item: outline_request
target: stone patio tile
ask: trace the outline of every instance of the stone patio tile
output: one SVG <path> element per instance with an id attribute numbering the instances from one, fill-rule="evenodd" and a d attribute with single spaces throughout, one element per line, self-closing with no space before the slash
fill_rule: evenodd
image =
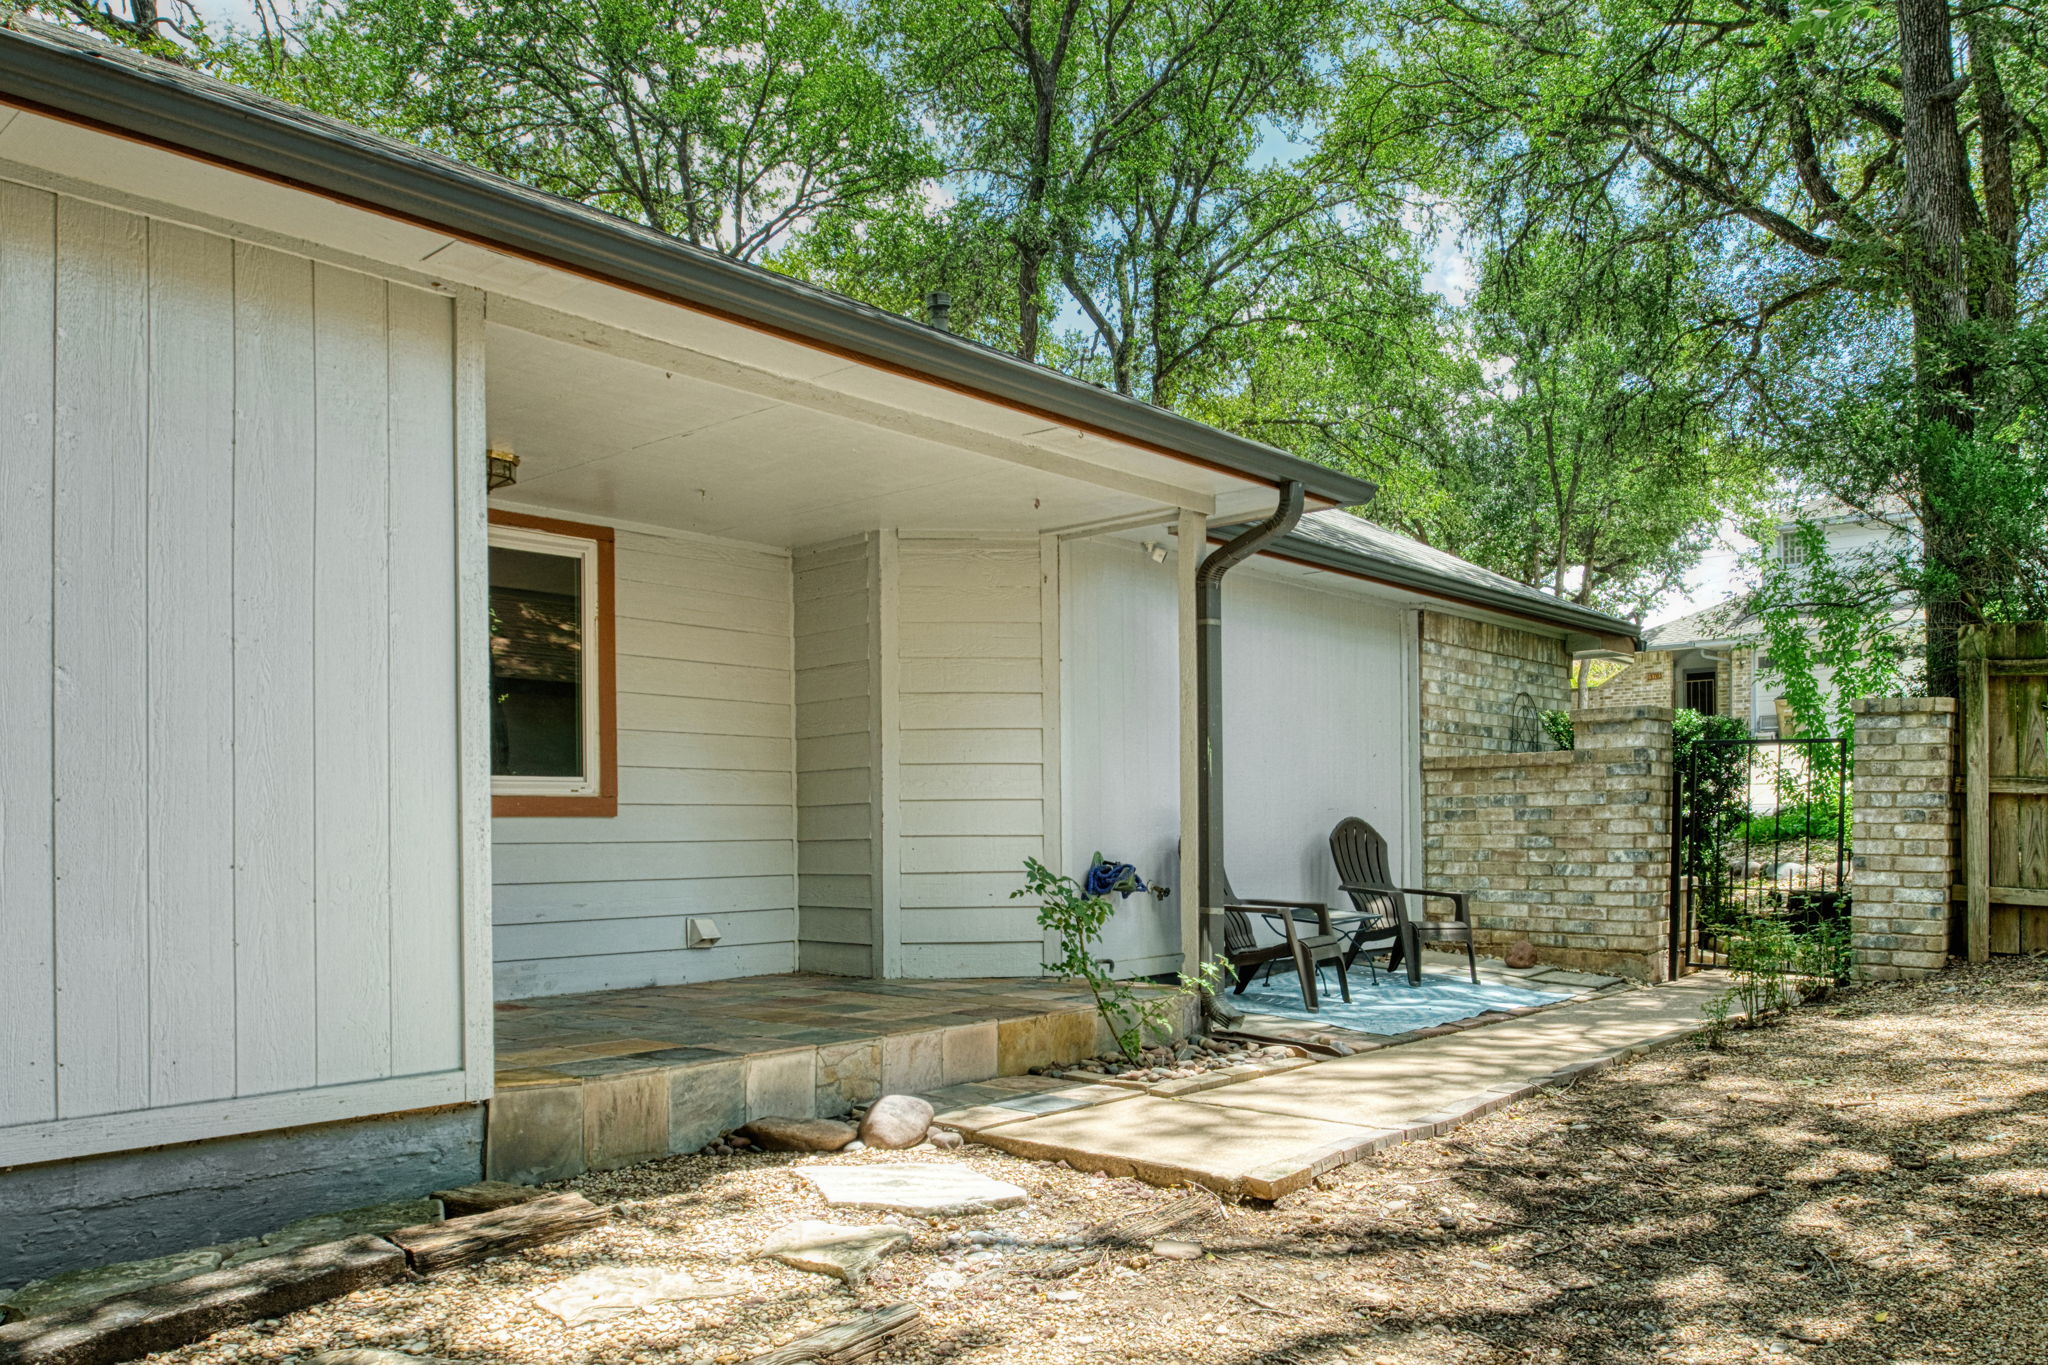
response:
<path id="1" fill-rule="evenodd" d="M 670 1109 L 669 1071 L 655 1071 L 590 1081 L 583 1086 L 585 1164 L 591 1170 L 606 1170 L 666 1155 L 669 1147 Z"/>
<path id="2" fill-rule="evenodd" d="M 557 1063 L 548 1068 L 565 1075 L 587 1080 L 622 1075 L 662 1070 L 662 1063 L 651 1060 L 643 1054 L 613 1057 L 587 1057 L 581 1060 Z"/>
<path id="3" fill-rule="evenodd" d="M 625 1056 L 640 1053 L 656 1052 L 673 1048 L 677 1045 L 670 1039 L 623 1038 L 590 1043 L 571 1045 L 571 1050 L 592 1058 Z"/>
<path id="4" fill-rule="evenodd" d="M 942 1081 L 948 1085 L 985 1080 L 998 1074 L 998 1027 L 993 1020 L 945 1029 L 942 1035 Z"/>
<path id="5" fill-rule="evenodd" d="M 1098 1014 L 1092 1009 L 1035 1014 L 1024 1018 L 998 1020 L 998 1062 L 1000 1071 L 1013 1074 L 1029 1071 L 1032 1067 L 1069 1063 L 1094 1054 Z"/>
<path id="6" fill-rule="evenodd" d="M 847 1114 L 853 1105 L 871 1102 L 881 1094 L 883 1044 L 878 1038 L 818 1047 L 815 1060 L 816 1115 L 827 1117 L 838 1117 Z"/>
<path id="7" fill-rule="evenodd" d="M 746 1062 L 737 1058 L 677 1068 L 669 1072 L 669 1105 L 666 1149 L 672 1153 L 694 1152 L 747 1121 Z"/>
<path id="8" fill-rule="evenodd" d="M 578 1175 L 584 1171 L 584 1103 L 581 1085 L 521 1088 L 497 1094 L 489 1101 L 487 1114 L 486 1173 L 488 1178 L 520 1184 L 536 1184 Z"/>
<path id="9" fill-rule="evenodd" d="M 1549 986 L 1594 989 L 1616 984 L 1618 978 L 1564 969 L 1546 968 L 1534 972 L 1518 984 L 1537 987 Z"/>
<path id="10" fill-rule="evenodd" d="M 882 1039 L 881 1074 L 881 1090 L 883 1094 L 920 1094 L 941 1088 L 946 1084 L 943 1061 L 944 1034 L 936 1029 L 920 1032 L 890 1034 Z"/>
<path id="11" fill-rule="evenodd" d="M 579 1084 L 578 1078 L 544 1068 L 518 1067 L 495 1071 L 493 1080 L 495 1089 L 507 1089 L 537 1086 Z"/>
<path id="12" fill-rule="evenodd" d="M 1318 1174 L 1399 1141 L 1404 1135 L 1299 1117 L 1220 1108 L 1206 1103 L 1141 1096 L 1016 1123 L 997 1123 L 972 1132 L 973 1140 L 1023 1157 L 1066 1161 L 1080 1170 L 1135 1177 L 1159 1186 L 1193 1182 L 1222 1193 L 1272 1200 L 1303 1187 Z"/>
<path id="13" fill-rule="evenodd" d="M 747 1120 L 775 1116 L 802 1118 L 813 1117 L 816 1103 L 815 1049 L 806 1047 L 801 1049 L 750 1056 L 745 1060 Z"/>

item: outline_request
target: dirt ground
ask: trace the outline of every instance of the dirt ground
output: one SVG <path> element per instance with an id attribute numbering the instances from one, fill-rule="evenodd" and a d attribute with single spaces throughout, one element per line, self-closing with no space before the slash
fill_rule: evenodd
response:
<path id="1" fill-rule="evenodd" d="M 924 1329 L 880 1358 L 924 1365 L 1130 1361 L 1257 1365 L 1800 1360 L 1834 1363 L 2037 1365 L 2048 1360 L 2048 957 L 1952 971 L 1928 983 L 1861 988 L 1715 1047 L 1681 1045 L 1329 1176 L 1273 1207 L 1229 1206 L 1182 1235 L 1207 1249 L 1198 1261 L 1128 1251 L 1063 1279 L 1034 1276 L 1085 1226 L 1186 1195 L 1015 1159 L 984 1149 L 823 1157 L 678 1158 L 568 1183 L 619 1210 L 612 1226 L 470 1271 L 351 1296 L 264 1329 L 234 1331 L 159 1359 L 193 1365 L 278 1361 L 341 1345 L 387 1346 L 456 1360 L 623 1365 L 733 1362 L 868 1307 L 908 1300 L 923 1309 Z M 1032 1192 L 1026 1208 L 938 1223 L 827 1211 L 790 1167 L 816 1162 L 959 1161 Z M 737 1282 L 742 1292 L 571 1329 L 531 1305 L 533 1295 L 571 1272 L 601 1264 L 654 1265 Z M 753 1257 L 772 1230 L 800 1217 L 902 1222 L 917 1236 L 860 1291 Z"/>

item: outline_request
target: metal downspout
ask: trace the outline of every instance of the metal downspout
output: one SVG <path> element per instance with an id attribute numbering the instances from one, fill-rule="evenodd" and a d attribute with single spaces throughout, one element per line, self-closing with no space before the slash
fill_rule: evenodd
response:
<path id="1" fill-rule="evenodd" d="M 1279 485 L 1279 506 L 1270 518 L 1205 555 L 1196 573 L 1198 648 L 1196 662 L 1199 826 L 1201 843 L 1199 892 L 1203 934 L 1202 956 L 1206 959 L 1222 936 L 1211 924 L 1224 884 L 1224 839 L 1225 819 L 1222 754 L 1223 690 L 1222 578 L 1232 569 L 1296 526 L 1304 508 L 1304 484 L 1289 480 Z"/>

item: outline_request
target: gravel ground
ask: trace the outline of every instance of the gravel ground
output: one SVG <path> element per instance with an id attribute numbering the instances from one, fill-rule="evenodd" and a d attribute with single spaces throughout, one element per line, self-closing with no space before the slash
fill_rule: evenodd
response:
<path id="1" fill-rule="evenodd" d="M 619 1210 L 612 1226 L 471 1271 L 355 1295 L 259 1330 L 234 1331 L 160 1358 L 186 1365 L 267 1362 L 341 1345 L 389 1346 L 458 1360 L 606 1365 L 733 1362 L 866 1307 L 907 1299 L 924 1310 L 924 1331 L 881 1358 L 918 1365 L 1114 1361 L 1412 1365 L 1507 1361 L 1714 1362 L 1765 1360 L 2026 1365 L 2048 1362 L 2048 957 L 1953 971 L 1931 982 L 1860 989 L 1714 1047 L 1678 1046 L 1326 1178 L 1274 1207 L 1227 1207 L 1185 1234 L 1208 1250 L 1193 1262 L 1128 1251 L 1062 1280 L 1033 1277 L 1080 1228 L 1183 1195 L 988 1152 L 677 1158 L 568 1183 Z M 1029 1207 L 981 1217 L 933 1222 L 827 1211 L 794 1172 L 795 1165 L 955 1160 L 1031 1191 Z M 681 1303 L 570 1330 L 532 1306 L 533 1295 L 575 1270 L 618 1263 L 676 1268 L 742 1285 L 737 1297 Z M 899 1222 L 917 1234 L 861 1291 L 752 1257 L 773 1230 L 800 1217 Z"/>

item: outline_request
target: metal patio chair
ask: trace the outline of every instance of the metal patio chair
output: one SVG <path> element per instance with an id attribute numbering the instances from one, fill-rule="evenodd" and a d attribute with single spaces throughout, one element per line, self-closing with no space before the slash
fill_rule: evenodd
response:
<path id="1" fill-rule="evenodd" d="M 1387 843 L 1369 823 L 1357 817 L 1347 817 L 1332 830 L 1329 843 L 1342 889 L 1350 898 L 1360 920 L 1343 963 L 1346 971 L 1359 954 L 1392 947 L 1388 970 L 1405 963 L 1409 985 L 1421 984 L 1420 946 L 1426 941 L 1464 942 L 1472 981 L 1479 983 L 1467 893 L 1396 885 L 1388 870 Z M 1447 920 L 1426 918 L 1426 903 L 1431 898 L 1451 901 L 1452 917 Z M 1406 905 L 1409 895 L 1424 900 L 1424 915 L 1410 916 Z"/>

